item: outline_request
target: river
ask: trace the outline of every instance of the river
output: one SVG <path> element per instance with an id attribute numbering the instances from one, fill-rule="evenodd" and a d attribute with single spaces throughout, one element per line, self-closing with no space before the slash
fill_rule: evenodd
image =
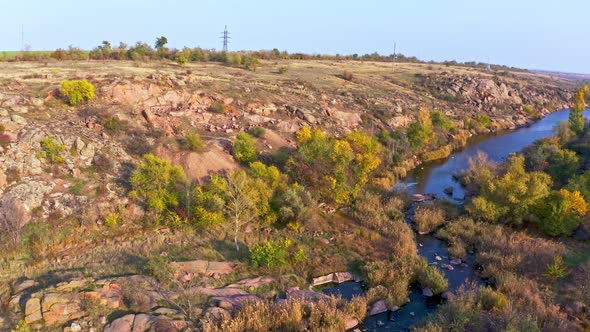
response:
<path id="1" fill-rule="evenodd" d="M 569 110 L 562 110 L 550 114 L 528 127 L 492 134 L 473 137 L 468 142 L 465 148 L 444 159 L 422 164 L 408 174 L 407 178 L 402 182 L 411 193 L 428 193 L 437 194 L 440 198 L 449 197 L 444 192 L 445 188 L 452 187 L 453 191 L 452 199 L 457 202 L 461 202 L 464 197 L 464 191 L 460 184 L 452 176 L 468 168 L 468 159 L 480 151 L 488 155 L 489 159 L 498 162 L 502 162 L 512 153 L 520 151 L 525 147 L 532 144 L 536 140 L 553 135 L 553 127 L 560 121 L 568 121 Z M 439 297 L 426 298 L 422 295 L 421 290 L 416 288 L 410 293 L 410 302 L 395 312 L 388 312 L 369 317 L 365 320 L 360 328 L 364 331 L 406 331 L 413 325 L 422 320 L 435 310 L 444 301 Z M 419 252 L 431 264 L 449 264 L 450 260 L 445 242 L 438 239 L 431 235 L 417 235 L 416 240 Z M 454 266 L 454 270 L 441 269 L 449 281 L 449 289 L 452 293 L 467 282 L 484 283 L 477 277 L 474 254 L 470 254 L 462 265 Z M 353 296 L 363 294 L 362 284 L 354 282 L 349 282 L 323 290 L 329 294 L 337 294 L 349 299 Z M 413 207 L 406 216 L 406 221 L 411 222 L 413 215 Z M 585 111 L 585 117 L 590 117 L 590 109 Z M 439 256 L 443 260 L 437 261 L 434 256 Z"/>

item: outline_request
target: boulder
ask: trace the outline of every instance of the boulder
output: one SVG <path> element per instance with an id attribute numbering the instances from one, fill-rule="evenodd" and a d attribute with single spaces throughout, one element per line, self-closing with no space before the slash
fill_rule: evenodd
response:
<path id="1" fill-rule="evenodd" d="M 43 319 L 41 308 L 41 302 L 39 298 L 31 298 L 26 302 L 25 307 L 25 320 L 28 324 L 39 321 Z"/>
<path id="2" fill-rule="evenodd" d="M 431 289 L 427 287 L 425 288 L 423 288 L 422 293 L 423 296 L 428 297 L 432 297 L 434 295 Z"/>
<path id="3" fill-rule="evenodd" d="M 315 301 L 323 298 L 327 298 L 328 296 L 322 293 L 320 293 L 310 290 L 303 290 L 298 287 L 292 287 L 287 290 L 286 295 L 287 299 L 292 298 L 302 299 Z"/>
<path id="4" fill-rule="evenodd" d="M 117 283 L 107 283 L 101 288 L 96 290 L 90 291 L 84 293 L 85 298 L 90 299 L 102 305 L 112 309 L 116 309 L 122 306 L 123 302 L 123 290 L 121 285 Z"/>
<path id="5" fill-rule="evenodd" d="M 348 318 L 345 323 L 345 329 L 348 330 L 352 329 L 358 325 L 359 323 L 359 321 L 355 318 Z"/>
<path id="6" fill-rule="evenodd" d="M 0 109 L 0 117 L 7 117 L 9 116 L 9 112 L 5 109 Z"/>
<path id="7" fill-rule="evenodd" d="M 135 315 L 133 314 L 129 314 L 124 316 L 123 316 L 114 320 L 110 323 L 104 327 L 103 332 L 132 332 L 132 329 L 134 325 Z"/>
<path id="8" fill-rule="evenodd" d="M 85 313 L 82 309 L 82 303 L 79 294 L 48 293 L 43 296 L 42 305 L 42 314 L 46 325 L 49 326 L 60 324 L 82 317 Z"/>
<path id="9" fill-rule="evenodd" d="M 384 300 L 379 300 L 372 304 L 368 315 L 371 316 L 379 314 L 388 311 L 387 304 L 388 303 Z"/>
<path id="10" fill-rule="evenodd" d="M 0 228 L 4 229 L 17 230 L 28 223 L 31 219 L 33 210 L 41 206 L 45 195 L 53 189 L 54 183 L 39 181 L 28 181 L 19 184 L 6 191 L 0 198 Z"/>

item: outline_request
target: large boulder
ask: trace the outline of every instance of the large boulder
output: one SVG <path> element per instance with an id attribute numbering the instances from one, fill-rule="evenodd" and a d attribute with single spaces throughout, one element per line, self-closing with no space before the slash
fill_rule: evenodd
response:
<path id="1" fill-rule="evenodd" d="M 65 294 L 59 293 L 48 293 L 43 296 L 42 305 L 42 315 L 46 325 L 49 326 L 60 324 L 82 317 L 85 313 L 82 309 L 82 300 L 80 294 L 72 293 Z"/>
<path id="2" fill-rule="evenodd" d="M 0 228 L 16 231 L 28 223 L 31 219 L 33 210 L 41 206 L 44 198 L 54 187 L 53 183 L 41 181 L 28 181 L 17 185 L 6 191 L 0 198 Z"/>

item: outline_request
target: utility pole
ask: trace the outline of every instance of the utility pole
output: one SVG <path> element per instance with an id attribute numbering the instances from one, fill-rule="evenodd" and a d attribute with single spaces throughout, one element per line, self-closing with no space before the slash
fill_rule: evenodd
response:
<path id="1" fill-rule="evenodd" d="M 227 25 L 226 25 L 221 37 L 220 37 L 223 41 L 223 52 L 228 52 L 228 47 L 229 39 L 231 39 L 230 34 L 227 29 Z"/>
<path id="2" fill-rule="evenodd" d="M 24 24 L 21 24 L 21 51 L 24 51 L 25 50 L 24 37 Z"/>

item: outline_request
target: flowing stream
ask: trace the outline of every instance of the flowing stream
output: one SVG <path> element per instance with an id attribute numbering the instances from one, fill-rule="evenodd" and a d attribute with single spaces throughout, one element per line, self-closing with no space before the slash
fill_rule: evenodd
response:
<path id="1" fill-rule="evenodd" d="M 454 153 L 447 158 L 423 164 L 411 171 L 402 183 L 411 193 L 424 193 L 435 194 L 442 198 L 446 197 L 458 202 L 462 202 L 464 198 L 464 191 L 461 186 L 452 176 L 468 168 L 468 160 L 479 151 L 485 152 L 491 161 L 502 162 L 510 154 L 521 150 L 536 140 L 553 135 L 552 128 L 560 121 L 568 121 L 569 110 L 562 110 L 548 115 L 531 126 L 510 131 L 473 137 L 463 150 Z M 421 290 L 417 288 L 410 293 L 410 302 L 394 312 L 388 312 L 368 317 L 360 328 L 364 331 L 406 331 L 413 325 L 422 320 L 431 313 L 436 310 L 437 306 L 444 302 L 440 296 L 428 297 L 423 296 Z M 454 292 L 463 284 L 473 282 L 480 284 L 484 283 L 477 275 L 474 255 L 470 254 L 461 265 L 455 265 L 453 270 L 441 268 L 449 282 L 449 291 Z M 446 243 L 436 238 L 432 235 L 416 235 L 419 253 L 423 257 L 427 259 L 428 263 L 450 264 Z M 363 294 L 364 290 L 361 283 L 353 282 L 347 282 L 336 286 L 324 289 L 324 293 L 340 295 L 347 299 Z M 412 222 L 413 214 L 412 207 L 406 217 L 407 222 Z M 452 196 L 445 194 L 445 189 L 450 187 L 454 188 Z M 590 109 L 584 112 L 586 117 L 590 117 Z M 440 261 L 436 260 L 435 256 L 439 256 Z"/>

